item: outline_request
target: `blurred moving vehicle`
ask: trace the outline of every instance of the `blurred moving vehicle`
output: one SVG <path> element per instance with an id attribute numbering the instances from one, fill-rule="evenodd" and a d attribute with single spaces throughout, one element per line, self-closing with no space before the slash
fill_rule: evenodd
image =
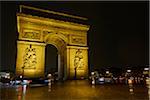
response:
<path id="1" fill-rule="evenodd" d="M 99 84 L 104 84 L 105 82 L 105 78 L 104 77 L 100 77 L 98 80 Z"/>
<path id="2" fill-rule="evenodd" d="M 107 71 L 106 70 L 106 74 L 104 75 L 103 75 L 100 73 L 99 75 L 98 71 L 93 71 L 95 72 L 91 72 L 91 76 L 89 77 L 93 85 L 94 84 L 100 84 L 109 83 L 113 83 L 112 73 L 111 73 Z"/>
<path id="3" fill-rule="evenodd" d="M 105 83 L 113 83 L 113 79 L 110 77 L 105 77 Z"/>
<path id="4" fill-rule="evenodd" d="M 9 83 L 10 81 L 10 73 L 6 72 L 0 72 L 0 82 L 5 83 Z"/>

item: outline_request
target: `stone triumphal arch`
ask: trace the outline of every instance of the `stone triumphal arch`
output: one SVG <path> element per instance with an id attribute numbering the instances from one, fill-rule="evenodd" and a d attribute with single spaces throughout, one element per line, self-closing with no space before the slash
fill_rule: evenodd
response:
<path id="1" fill-rule="evenodd" d="M 30 14 L 26 14 L 21 12 L 17 14 L 17 24 L 19 36 L 18 35 L 17 46 L 17 51 L 16 70 L 16 74 L 19 75 L 24 75 L 24 77 L 40 77 L 44 76 L 45 60 L 45 47 L 47 44 L 51 44 L 55 46 L 57 48 L 58 52 L 58 75 L 60 79 L 64 78 L 65 79 L 73 79 L 76 74 L 77 78 L 83 77 L 87 77 L 88 75 L 88 57 L 87 36 L 87 31 L 89 30 L 89 26 L 77 23 L 66 21 L 59 20 L 48 18 L 36 16 Z M 25 7 L 27 6 L 22 6 Z M 57 12 L 56 15 L 57 17 Z"/>

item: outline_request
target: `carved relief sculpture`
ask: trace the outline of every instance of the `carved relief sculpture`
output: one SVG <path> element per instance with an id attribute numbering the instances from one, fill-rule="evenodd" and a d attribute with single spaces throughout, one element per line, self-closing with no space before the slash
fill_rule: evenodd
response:
<path id="1" fill-rule="evenodd" d="M 28 29 L 24 29 L 22 36 L 22 38 L 33 39 L 38 39 L 39 41 L 40 37 L 40 34 L 38 30 L 35 30 L 31 29 L 33 30 Z"/>
<path id="2" fill-rule="evenodd" d="M 77 45 L 86 45 L 86 41 L 84 36 L 76 36 L 72 35 L 71 38 L 71 43 Z"/>
<path id="3" fill-rule="evenodd" d="M 26 69 L 35 69 L 36 67 L 36 62 L 37 64 L 36 57 L 36 49 L 31 47 L 33 46 L 31 44 L 29 48 L 28 47 L 25 49 L 25 53 L 23 59 L 24 64 L 23 62 L 23 68 Z"/>
<path id="4" fill-rule="evenodd" d="M 83 66 L 83 57 L 82 52 L 79 48 L 76 52 L 74 62 L 74 70 L 75 72 L 74 79 L 76 79 L 77 73 L 77 69 L 81 69 Z"/>
<path id="5" fill-rule="evenodd" d="M 74 62 L 74 67 L 77 68 L 82 68 L 84 64 L 83 63 L 83 55 L 81 50 L 79 48 L 76 52 Z"/>

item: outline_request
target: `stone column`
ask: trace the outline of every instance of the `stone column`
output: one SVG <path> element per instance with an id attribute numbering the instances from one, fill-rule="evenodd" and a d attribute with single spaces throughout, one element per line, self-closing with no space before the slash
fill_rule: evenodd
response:
<path id="1" fill-rule="evenodd" d="M 59 52 L 58 54 L 58 79 L 62 78 L 61 77 L 61 57 Z"/>

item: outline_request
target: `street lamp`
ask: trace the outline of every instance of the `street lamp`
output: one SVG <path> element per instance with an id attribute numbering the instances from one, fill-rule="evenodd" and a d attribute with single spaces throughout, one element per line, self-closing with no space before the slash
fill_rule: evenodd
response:
<path id="1" fill-rule="evenodd" d="M 106 74 L 109 74 L 109 71 L 106 71 Z"/>
<path id="2" fill-rule="evenodd" d="M 144 68 L 145 71 L 148 71 L 150 69 L 148 68 Z"/>
<path id="3" fill-rule="evenodd" d="M 77 67 L 75 67 L 74 70 L 75 70 L 75 74 L 74 79 L 76 80 L 77 71 Z"/>
<path id="4" fill-rule="evenodd" d="M 22 69 L 22 75 L 24 79 L 24 70 L 25 66 L 23 66 Z"/>
<path id="5" fill-rule="evenodd" d="M 130 71 L 132 70 L 127 70 L 128 73 L 132 72 Z"/>

